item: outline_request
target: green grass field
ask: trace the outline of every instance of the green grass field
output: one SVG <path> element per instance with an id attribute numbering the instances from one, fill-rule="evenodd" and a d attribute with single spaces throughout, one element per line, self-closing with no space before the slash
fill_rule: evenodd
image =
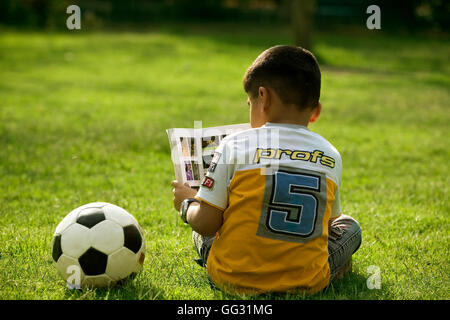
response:
<path id="1" fill-rule="evenodd" d="M 193 126 L 193 120 L 203 120 L 203 127 L 248 122 L 248 109 L 241 81 L 247 67 L 261 51 L 273 45 L 291 43 L 289 32 L 283 28 L 221 25 L 204 27 L 194 26 L 162 27 L 139 32 L 47 33 L 3 30 L 0 38 L 0 299 L 228 299 L 237 298 L 210 288 L 205 271 L 191 260 L 196 256 L 191 240 L 190 228 L 183 225 L 173 208 L 170 181 L 174 179 L 166 128 Z M 311 129 L 327 138 L 341 153 L 344 165 L 341 199 L 343 212 L 357 219 L 363 230 L 363 244 L 353 259 L 353 272 L 326 291 L 312 296 L 268 296 L 280 299 L 450 299 L 449 222 L 449 171 L 450 42 L 448 38 L 431 38 L 423 36 L 391 36 L 365 30 L 359 33 L 317 33 L 314 53 L 319 57 L 323 75 L 322 96 L 323 114 Z M 51 258 L 51 239 L 57 224 L 73 208 L 94 201 L 111 202 L 124 208 L 137 218 L 144 230 L 148 249 L 143 271 L 134 281 L 111 289 L 70 291 L 57 273 Z M 381 289 L 369 290 L 366 285 L 368 266 L 379 266 L 381 273 Z"/>

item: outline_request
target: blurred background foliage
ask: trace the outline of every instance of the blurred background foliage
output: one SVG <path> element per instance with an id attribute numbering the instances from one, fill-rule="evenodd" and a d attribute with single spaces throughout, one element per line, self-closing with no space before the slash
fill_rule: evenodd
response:
<path id="1" fill-rule="evenodd" d="M 69 5 L 74 4 L 80 6 L 82 13 L 83 29 L 91 30 L 112 27 L 131 27 L 151 23 L 178 22 L 201 22 L 218 21 L 280 23 L 289 23 L 292 19 L 292 1 L 310 1 L 307 0 L 145 0 L 0 0 L 0 24 L 22 28 L 57 29 L 65 28 L 65 19 L 60 18 L 67 16 L 66 9 Z M 382 28 L 391 31 L 414 32 L 428 30 L 440 32 L 448 30 L 450 20 L 449 15 L 450 1 L 440 0 L 413 0 L 403 1 L 381 0 L 315 0 L 314 20 L 315 28 L 322 29 L 332 29 L 338 26 L 359 25 L 364 24 L 368 16 L 365 11 L 369 5 L 376 4 L 381 8 L 382 20 Z"/>

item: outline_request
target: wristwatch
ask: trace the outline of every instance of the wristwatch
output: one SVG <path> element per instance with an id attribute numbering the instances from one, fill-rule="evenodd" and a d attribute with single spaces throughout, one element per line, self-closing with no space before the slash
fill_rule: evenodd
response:
<path id="1" fill-rule="evenodd" d="M 189 205 L 193 202 L 201 203 L 200 202 L 200 201 L 194 198 L 188 198 L 184 200 L 183 201 L 181 205 L 179 215 L 182 221 L 186 224 L 188 223 L 187 220 L 187 212 Z"/>

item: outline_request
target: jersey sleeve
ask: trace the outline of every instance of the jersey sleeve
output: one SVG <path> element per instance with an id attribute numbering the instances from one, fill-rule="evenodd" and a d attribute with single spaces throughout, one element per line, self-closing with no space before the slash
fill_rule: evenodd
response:
<path id="1" fill-rule="evenodd" d="M 331 217 L 329 218 L 333 219 L 336 218 L 341 214 L 340 203 L 339 187 L 337 188 L 336 189 L 335 196 L 335 200 L 333 201 L 332 208 Z"/>
<path id="2" fill-rule="evenodd" d="M 205 202 L 221 210 L 225 210 L 228 205 L 228 189 L 229 183 L 233 174 L 233 167 L 230 157 L 231 152 L 228 151 L 226 140 L 222 140 L 222 141 L 215 151 L 209 168 L 199 188 L 199 190 L 195 198 Z"/>
<path id="3" fill-rule="evenodd" d="M 342 177 L 342 160 L 340 155 L 337 151 L 336 160 L 336 180 L 337 186 L 335 192 L 335 198 L 332 205 L 332 210 L 330 219 L 334 219 L 340 216 L 341 212 L 340 196 L 340 192 Z"/>

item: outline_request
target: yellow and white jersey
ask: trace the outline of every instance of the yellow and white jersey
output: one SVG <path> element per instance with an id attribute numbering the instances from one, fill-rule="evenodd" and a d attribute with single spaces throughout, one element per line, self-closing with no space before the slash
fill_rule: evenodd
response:
<path id="1" fill-rule="evenodd" d="M 207 270 L 214 283 L 223 289 L 243 292 L 305 291 L 313 293 L 321 290 L 328 284 L 330 271 L 328 263 L 328 221 L 340 215 L 339 192 L 342 170 L 342 164 L 340 154 L 326 139 L 302 126 L 298 125 L 268 123 L 264 126 L 233 134 L 223 139 L 216 151 L 210 167 L 197 194 L 196 198 L 223 210 L 223 223 L 212 245 L 207 262 Z"/>

